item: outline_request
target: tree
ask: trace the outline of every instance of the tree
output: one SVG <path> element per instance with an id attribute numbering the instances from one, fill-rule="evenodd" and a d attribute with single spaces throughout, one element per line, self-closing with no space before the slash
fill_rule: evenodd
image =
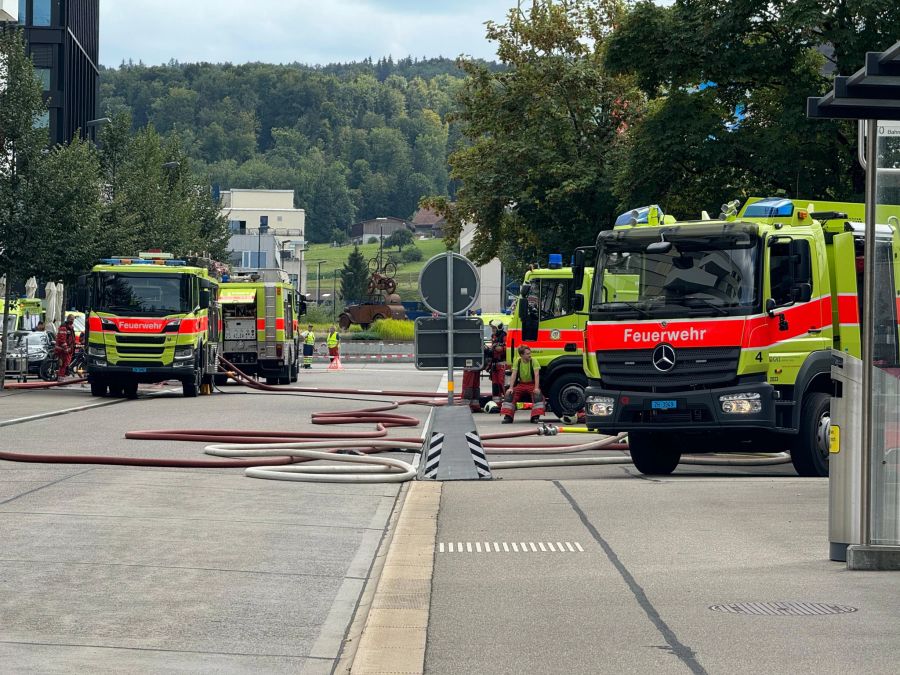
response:
<path id="1" fill-rule="evenodd" d="M 647 116 L 629 129 L 626 148 L 621 148 L 616 190 L 622 209 L 657 201 L 676 216 L 696 216 L 700 209 L 713 207 L 733 197 L 780 192 L 795 197 L 828 198 L 838 200 L 859 198 L 865 177 L 855 160 L 855 127 L 847 123 L 806 119 L 806 97 L 823 94 L 832 85 L 822 66 L 829 59 L 840 74 L 848 75 L 863 65 L 864 52 L 885 49 L 900 33 L 900 5 L 889 0 L 694 0 L 681 0 L 665 8 L 649 2 L 638 3 L 624 18 L 607 44 L 606 66 L 615 73 L 634 78 L 651 102 Z"/>
<path id="2" fill-rule="evenodd" d="M 341 290 L 342 296 L 347 303 L 362 302 L 367 294 L 369 274 L 365 258 L 359 250 L 358 246 L 354 246 L 353 250 L 349 255 L 340 273 L 341 277 Z"/>
<path id="3" fill-rule="evenodd" d="M 337 227 L 332 229 L 331 236 L 331 241 L 339 246 L 345 246 L 349 241 L 349 236 L 344 228 Z"/>
<path id="4" fill-rule="evenodd" d="M 487 38 L 498 42 L 498 56 L 506 68 L 498 72 L 472 60 L 460 63 L 468 76 L 460 92 L 458 118 L 469 144 L 450 155 L 451 177 L 460 182 L 455 204 L 439 197 L 429 202 L 449 220 L 446 232 L 451 243 L 458 237 L 464 221 L 478 223 L 471 254 L 480 264 L 500 254 L 534 260 L 538 252 L 549 250 L 568 252 L 578 245 L 592 243 L 599 228 L 610 223 L 617 203 L 612 193 L 612 159 L 622 131 L 640 108 L 631 102 L 637 95 L 629 80 L 608 75 L 603 65 L 603 51 L 611 25 L 618 19 L 619 3 L 558 2 L 535 0 L 527 12 L 511 10 L 505 24 L 488 23 Z"/>
<path id="5" fill-rule="evenodd" d="M 7 325 L 12 287 L 30 276 L 71 281 L 98 248 L 99 229 L 99 170 L 96 156 L 90 145 L 77 140 L 70 144 L 48 149 L 48 129 L 35 123 L 47 112 L 42 99 L 41 87 L 35 77 L 33 63 L 27 55 L 21 31 L 14 29 L 0 30 L 0 276 L 6 276 L 6 291 L 1 327 Z M 0 389 L 5 378 L 7 340 L 3 338 L 0 350 Z"/>
<path id="6" fill-rule="evenodd" d="M 402 227 L 392 233 L 392 234 L 385 238 L 385 245 L 389 247 L 396 246 L 399 253 L 401 251 L 403 246 L 409 245 L 413 243 L 414 239 L 412 232 L 407 227 Z"/>

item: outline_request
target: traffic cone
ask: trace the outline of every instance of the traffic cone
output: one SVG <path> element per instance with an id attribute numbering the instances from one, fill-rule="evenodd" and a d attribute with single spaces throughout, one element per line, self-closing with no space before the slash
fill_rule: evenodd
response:
<path id="1" fill-rule="evenodd" d="M 328 366 L 328 370 L 342 370 L 343 368 L 339 357 L 335 357 Z"/>

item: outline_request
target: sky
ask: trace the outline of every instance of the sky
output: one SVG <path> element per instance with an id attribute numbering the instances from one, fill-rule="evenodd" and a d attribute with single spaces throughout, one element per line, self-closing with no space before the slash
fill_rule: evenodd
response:
<path id="1" fill-rule="evenodd" d="M 485 39 L 484 23 L 488 20 L 502 21 L 515 0 L 120 0 L 100 0 L 100 58 L 102 65 L 114 67 L 127 60 L 159 65 L 173 59 L 183 62 L 250 62 L 323 64 L 383 57 L 456 57 L 463 54 L 490 60 L 495 57 L 495 47 Z"/>

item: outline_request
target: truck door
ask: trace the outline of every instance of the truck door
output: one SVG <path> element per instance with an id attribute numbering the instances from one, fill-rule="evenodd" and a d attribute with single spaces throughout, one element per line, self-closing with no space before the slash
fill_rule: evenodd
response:
<path id="1" fill-rule="evenodd" d="M 753 358 L 762 363 L 769 362 L 769 381 L 774 384 L 793 384 L 801 366 L 811 352 L 830 348 L 832 344 L 832 315 L 830 307 L 830 285 L 824 260 L 818 254 L 817 241 L 806 235 L 775 235 L 768 240 L 766 262 L 767 269 L 764 300 L 764 308 L 768 316 L 765 338 L 754 336 L 753 344 L 760 346 Z"/>

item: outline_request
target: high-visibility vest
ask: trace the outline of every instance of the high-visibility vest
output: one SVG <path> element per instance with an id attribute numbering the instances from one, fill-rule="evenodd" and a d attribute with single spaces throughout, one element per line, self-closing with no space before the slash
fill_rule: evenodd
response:
<path id="1" fill-rule="evenodd" d="M 517 365 L 518 375 L 517 381 L 520 383 L 529 383 L 534 382 L 534 374 L 535 370 L 533 361 L 527 362 L 523 360 L 519 360 Z M 523 366 L 527 366 L 524 369 Z"/>
<path id="2" fill-rule="evenodd" d="M 313 331 L 306 331 L 305 336 L 305 344 L 310 345 L 315 345 L 315 335 Z"/>
<path id="3" fill-rule="evenodd" d="M 337 346 L 339 341 L 339 336 L 337 332 L 330 332 L 327 338 L 327 347 L 332 348 Z"/>

